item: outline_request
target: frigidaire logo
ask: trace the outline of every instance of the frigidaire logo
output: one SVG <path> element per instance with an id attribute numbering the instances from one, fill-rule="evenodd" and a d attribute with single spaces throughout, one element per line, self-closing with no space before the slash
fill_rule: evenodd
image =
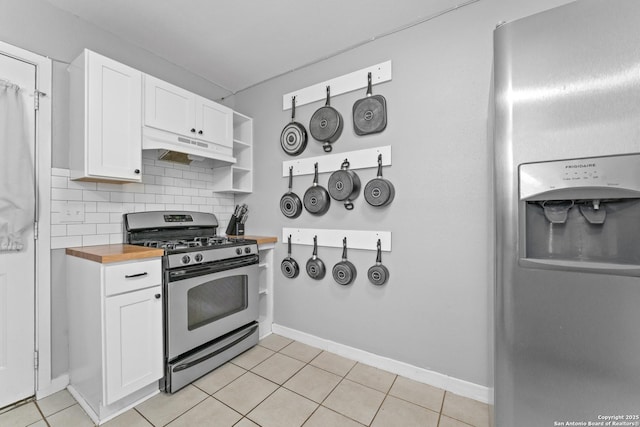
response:
<path id="1" fill-rule="evenodd" d="M 577 164 L 567 165 L 564 167 L 568 169 L 579 168 L 591 168 L 596 167 L 596 164 L 594 163 L 587 163 L 583 164 Z"/>

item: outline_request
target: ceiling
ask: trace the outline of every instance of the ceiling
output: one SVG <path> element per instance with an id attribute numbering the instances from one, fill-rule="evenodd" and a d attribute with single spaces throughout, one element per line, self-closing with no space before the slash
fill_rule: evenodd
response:
<path id="1" fill-rule="evenodd" d="M 51 4 L 162 58 L 192 72 L 233 93 L 287 72 L 318 61 L 385 35 L 422 22 L 447 11 L 478 0 L 402 0 L 398 2 L 385 0 L 117 0 L 46 0 Z"/>

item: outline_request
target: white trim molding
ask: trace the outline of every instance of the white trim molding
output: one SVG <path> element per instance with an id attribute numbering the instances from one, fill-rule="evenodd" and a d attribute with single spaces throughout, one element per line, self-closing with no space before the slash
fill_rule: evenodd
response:
<path id="1" fill-rule="evenodd" d="M 426 384 L 443 389 L 449 392 L 485 403 L 489 403 L 491 395 L 488 387 L 480 385 L 412 365 L 335 342 L 273 323 L 272 332 L 287 338 L 293 339 L 302 343 L 381 369 Z"/>

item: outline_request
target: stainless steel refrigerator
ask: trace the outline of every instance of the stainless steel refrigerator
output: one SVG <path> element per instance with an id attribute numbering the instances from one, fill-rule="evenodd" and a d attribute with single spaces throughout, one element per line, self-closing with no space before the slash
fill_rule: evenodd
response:
<path id="1" fill-rule="evenodd" d="M 583 425 L 640 426 L 640 0 L 582 0 L 497 27 L 494 33 L 494 105 L 493 128 L 495 148 L 496 258 L 494 376 L 494 424 L 499 427 L 534 427 Z"/>

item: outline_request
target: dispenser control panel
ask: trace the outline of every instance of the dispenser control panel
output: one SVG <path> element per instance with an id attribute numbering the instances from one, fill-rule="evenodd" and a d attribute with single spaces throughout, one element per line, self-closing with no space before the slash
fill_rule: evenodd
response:
<path id="1" fill-rule="evenodd" d="M 601 197 L 602 189 L 616 189 L 610 197 L 621 197 L 620 194 L 630 192 L 640 192 L 640 155 L 622 155 L 616 156 L 596 157 L 523 164 L 519 165 L 520 200 L 546 200 L 551 193 L 561 190 L 576 190 L 578 194 L 587 198 L 590 197 L 583 190 L 598 189 L 598 195 L 593 197 Z M 565 194 L 562 198 L 573 198 Z"/>

